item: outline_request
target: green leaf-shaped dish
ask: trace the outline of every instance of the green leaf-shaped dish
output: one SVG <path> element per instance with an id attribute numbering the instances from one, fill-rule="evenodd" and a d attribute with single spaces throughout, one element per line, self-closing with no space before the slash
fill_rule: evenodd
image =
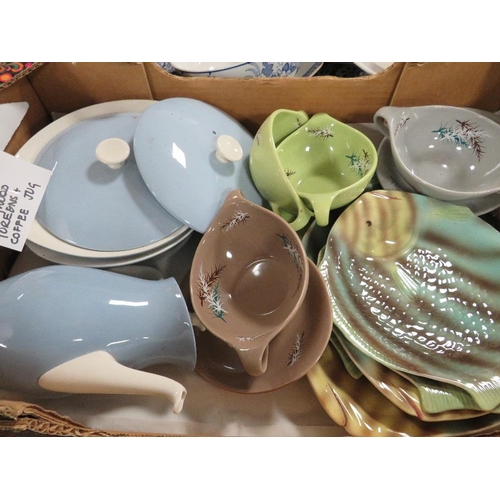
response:
<path id="1" fill-rule="evenodd" d="M 366 354 L 391 369 L 455 385 L 467 391 L 483 411 L 489 411 L 500 405 L 500 233 L 465 207 L 461 207 L 416 194 L 382 190 L 365 193 L 346 209 L 332 227 L 319 268 L 330 292 L 335 324 L 348 340 Z"/>

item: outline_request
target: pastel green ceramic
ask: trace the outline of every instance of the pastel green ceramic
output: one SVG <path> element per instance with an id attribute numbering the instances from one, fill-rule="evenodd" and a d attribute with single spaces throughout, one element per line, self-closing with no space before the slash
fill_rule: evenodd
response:
<path id="1" fill-rule="evenodd" d="M 465 207 L 411 193 L 378 190 L 365 193 L 347 208 L 333 225 L 319 267 L 330 291 L 335 323 L 341 332 L 361 351 L 391 369 L 457 386 L 468 392 L 482 410 L 489 411 L 500 405 L 500 357 L 498 347 L 500 340 L 500 233 Z"/>
<path id="2" fill-rule="evenodd" d="M 452 385 L 410 375 L 390 369 L 381 364 L 358 349 L 350 342 L 334 327 L 332 336 L 334 340 L 333 344 L 338 351 L 340 356 L 347 356 L 370 382 L 396 406 L 407 413 L 424 421 L 449 421 L 476 417 L 489 412 L 481 411 L 471 396 L 464 390 Z"/>
<path id="3" fill-rule="evenodd" d="M 359 367 L 364 375 L 369 378 L 372 383 L 395 404 L 404 411 L 425 421 L 448 420 L 463 418 L 467 415 L 478 416 L 480 408 L 470 394 L 460 387 L 394 370 L 388 368 L 365 354 L 349 342 L 337 336 L 343 336 L 334 325 L 331 341 L 342 358 L 347 370 L 356 378 L 360 377 L 362 373 L 354 373 L 357 367 L 353 367 L 352 358 Z M 335 220 L 344 210 L 333 211 L 329 226 L 319 226 L 314 220 L 308 227 L 302 237 L 303 245 L 309 258 L 318 263 L 322 262 L 328 237 Z M 500 408 L 493 410 L 500 413 Z"/>
<path id="4" fill-rule="evenodd" d="M 273 211 L 289 222 L 293 229 L 297 231 L 305 227 L 313 214 L 304 204 L 290 183 L 285 172 L 280 166 L 279 159 L 277 153 L 277 147 L 281 141 L 305 123 L 308 119 L 308 115 L 302 111 L 279 109 L 272 113 L 262 124 L 253 141 L 249 159 L 251 176 L 259 192 L 269 203 Z"/>
<path id="5" fill-rule="evenodd" d="M 377 162 L 377 151 L 373 143 L 364 134 L 350 126 L 338 121 L 325 113 L 317 113 L 304 124 L 285 138 L 277 147 L 277 154 L 281 167 L 290 183 L 299 196 L 314 213 L 317 223 L 321 226 L 327 226 L 329 219 L 330 211 L 348 204 L 363 192 L 375 173 Z"/>

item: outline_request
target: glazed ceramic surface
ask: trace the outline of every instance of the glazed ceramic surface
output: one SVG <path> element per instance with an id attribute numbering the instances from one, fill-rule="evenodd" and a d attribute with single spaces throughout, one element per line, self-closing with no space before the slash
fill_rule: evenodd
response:
<path id="1" fill-rule="evenodd" d="M 333 332 L 339 334 L 331 336 L 346 368 L 353 377 L 359 378 L 362 374 L 383 394 L 393 403 L 408 414 L 425 421 L 449 420 L 466 418 L 480 414 L 480 408 L 471 396 L 465 391 L 459 387 L 429 379 L 390 369 L 365 354 L 348 342 L 334 325 Z M 344 210 L 340 209 L 333 212 L 334 217 L 329 226 L 321 227 L 314 220 L 301 237 L 308 257 L 318 263 L 322 261 L 325 248 L 332 225 Z"/>
<path id="2" fill-rule="evenodd" d="M 157 103 L 147 109 L 138 120 L 133 143 L 135 154 L 140 171 L 148 187 L 163 207 L 174 216 L 196 231 L 204 233 L 221 207 L 227 194 L 234 189 L 241 189 L 245 197 L 254 203 L 262 205 L 264 201 L 255 187 L 250 175 L 248 161 L 253 138 L 238 122 L 218 109 L 200 101 L 186 98 L 171 98 Z M 241 159 L 232 161 L 221 160 L 217 154 L 218 149 L 217 142 L 221 136 L 231 136 L 241 146 Z"/>
<path id="3" fill-rule="evenodd" d="M 443 200 L 463 200 L 490 195 L 500 190 L 500 124 L 471 109 L 445 106 L 389 107 L 379 109 L 374 117 L 374 122 L 385 135 L 390 138 L 395 164 L 401 176 L 418 192 Z"/>
<path id="4" fill-rule="evenodd" d="M 187 226 L 182 226 L 167 236 L 156 241 L 137 248 L 112 251 L 102 251 L 81 247 L 60 239 L 45 228 L 36 218 L 30 229 L 27 242 L 28 246 L 32 244 L 34 251 L 40 250 L 47 254 L 60 255 L 64 261 L 48 259 L 60 263 L 75 263 L 79 265 L 87 259 L 95 259 L 104 264 L 100 267 L 119 265 L 132 261 L 136 262 L 140 259 L 145 258 L 150 254 L 171 246 L 189 235 L 193 231 Z M 17 156 L 33 164 L 48 144 L 82 122 L 88 120 L 97 120 L 103 117 L 115 116 L 122 113 L 139 114 L 154 102 L 145 100 L 128 100 L 126 101 L 117 101 L 90 106 L 64 116 L 43 129 L 23 145 L 17 154 Z M 100 222 L 90 218 L 86 221 L 85 226 L 95 222 L 97 226 L 104 223 L 99 216 Z M 145 193 L 146 206 L 151 200 L 151 194 Z M 168 213 L 161 216 L 172 219 Z M 132 200 L 127 200 L 124 204 L 130 204 Z M 117 211 L 116 203 L 112 210 Z"/>
<path id="5" fill-rule="evenodd" d="M 309 284 L 304 301 L 297 312 L 269 345 L 269 358 L 266 372 L 257 377 L 248 375 L 241 363 L 237 354 L 229 345 L 207 332 L 199 332 L 197 336 L 198 358 L 196 369 L 202 376 L 214 384 L 227 390 L 250 394 L 275 390 L 299 379 L 319 360 L 327 345 L 331 334 L 332 316 L 327 290 L 317 267 L 309 259 Z"/>
<path id="6" fill-rule="evenodd" d="M 307 77 L 312 76 L 317 73 L 322 66 L 324 62 L 299 62 L 298 65 L 297 70 L 294 76 L 297 77 Z M 158 65 L 165 71 L 169 73 L 175 73 L 176 71 L 172 63 L 168 62 L 157 62 Z"/>
<path id="7" fill-rule="evenodd" d="M 110 355 L 119 363 L 130 368 L 139 369 L 156 364 L 174 364 L 193 371 L 196 361 L 196 349 L 193 329 L 186 304 L 175 279 L 149 281 L 100 270 L 56 265 L 35 269 L 0 282 L 0 386 L 6 390 L 45 397 L 53 395 L 39 386 L 38 381 L 43 374 L 60 365 L 88 354 L 101 351 Z"/>
<path id="8" fill-rule="evenodd" d="M 355 62 L 354 64 L 364 71 L 369 74 L 375 74 L 385 70 L 386 69 L 391 65 L 394 63 L 392 62 Z"/>
<path id="9" fill-rule="evenodd" d="M 250 202 L 238 190 L 230 193 L 219 212 L 197 247 L 190 274 L 190 293 L 195 313 L 206 328 L 213 334 L 231 346 L 237 352 L 244 367 L 250 375 L 260 375 L 266 371 L 270 342 L 294 316 L 304 301 L 309 281 L 309 270 L 304 249 L 299 238 L 286 222 L 271 211 Z"/>
<path id="10" fill-rule="evenodd" d="M 388 437 L 425 437 L 470 436 L 492 433 L 500 428 L 500 416 L 493 414 L 463 420 L 432 422 L 425 422 L 409 415 L 400 409 L 379 392 L 365 376 L 355 380 L 347 371 L 337 350 L 330 344 L 327 348 L 317 364 L 312 367 L 307 376 L 312 388 L 325 410 L 329 414 L 333 421 L 344 428 L 351 436 Z"/>
<path id="11" fill-rule="evenodd" d="M 395 165 L 391 147 L 390 140 L 385 138 L 381 143 L 378 149 L 378 163 L 376 175 L 383 189 L 388 190 L 396 190 L 408 192 L 417 192 L 410 184 L 409 185 L 399 173 Z M 452 203 L 457 205 L 469 207 L 475 215 L 483 215 L 494 210 L 500 206 L 500 194 L 495 193 L 481 197 L 463 200 L 454 200 Z"/>
<path id="12" fill-rule="evenodd" d="M 284 139 L 277 148 L 277 154 L 280 165 L 291 184 L 299 196 L 313 211 L 318 224 L 324 226 L 328 224 L 329 216 L 331 210 L 348 204 L 363 192 L 375 173 L 377 162 L 377 152 L 375 146 L 364 134 L 353 128 L 336 120 L 325 113 L 318 113 L 313 116 L 303 125 Z"/>
<path id="13" fill-rule="evenodd" d="M 27 247 L 40 257 L 48 261 L 59 264 L 85 267 L 102 268 L 114 268 L 118 266 L 122 266 L 136 264 L 155 257 L 166 254 L 175 255 L 182 247 L 184 243 L 190 239 L 193 234 L 193 230 L 184 231 L 173 241 L 168 240 L 161 245 L 146 246 L 144 251 L 131 253 L 125 252 L 102 252 L 92 251 L 71 245 L 67 244 L 63 242 L 44 230 L 42 226 L 38 226 L 37 231 L 40 231 L 41 238 L 33 238 L 25 243 Z M 34 235 L 34 229 L 32 225 L 30 235 Z M 41 241 L 41 244 L 34 242 Z"/>
<path id="14" fill-rule="evenodd" d="M 170 64 L 174 70 L 183 76 L 214 77 L 226 78 L 281 77 L 292 77 L 296 75 L 300 63 L 296 62 L 171 62 Z"/>
<path id="15" fill-rule="evenodd" d="M 491 410 L 500 404 L 499 372 L 496 345 L 500 332 L 498 328 L 500 296 L 500 235 L 493 227 L 472 214 L 469 209 L 419 195 L 393 191 L 372 191 L 364 194 L 343 212 L 332 227 L 320 268 L 330 292 L 335 324 L 356 347 L 389 368 L 459 386 L 468 392 L 483 410 Z"/>
<path id="16" fill-rule="evenodd" d="M 372 142 L 361 132 L 332 118 L 324 113 L 318 113 L 309 119 L 306 113 L 287 110 L 278 110 L 267 118 L 260 128 L 255 137 L 250 156 L 250 170 L 255 184 L 261 193 L 269 202 L 274 211 L 282 216 L 297 230 L 303 229 L 313 214 L 320 225 L 327 225 L 331 210 L 347 204 L 362 193 L 374 175 L 377 163 L 377 152 Z"/>
<path id="17" fill-rule="evenodd" d="M 99 162 L 96 156 L 96 148 L 104 139 L 119 138 L 128 144 L 132 143 L 136 123 L 142 111 L 151 105 L 152 101 L 131 101 L 110 106 L 106 103 L 79 110 L 57 120 L 31 138 L 19 152 L 17 156 L 53 172 L 37 214 L 37 220 L 56 237 L 68 243 L 88 249 L 102 251 L 123 251 L 140 248 L 163 240 L 181 229 L 183 225 L 162 207 L 149 191 L 141 176 L 132 153 L 122 168 L 114 170 Z M 33 157 L 35 149 L 38 153 Z"/>
<path id="18" fill-rule="evenodd" d="M 272 210 L 286 220 L 294 230 L 299 230 L 305 227 L 313 214 L 300 198 L 289 181 L 285 172 L 279 165 L 279 159 L 277 153 L 277 147 L 281 141 L 307 121 L 308 115 L 302 111 L 279 109 L 266 118 L 254 138 L 250 154 L 250 168 L 251 176 L 257 188 L 261 194 L 270 204 Z"/>
<path id="19" fill-rule="evenodd" d="M 468 418 L 475 418 L 486 413 L 478 410 L 463 409 L 462 402 L 454 400 L 454 394 L 448 391 L 446 385 L 435 382 L 435 387 L 431 387 L 427 379 L 423 379 L 427 389 L 431 396 L 438 396 L 447 403 L 442 410 L 430 412 L 426 407 L 424 398 L 425 390 L 419 390 L 414 383 L 397 372 L 386 367 L 365 354 L 344 338 L 342 334 L 334 329 L 334 334 L 338 342 L 335 346 L 339 353 L 343 350 L 361 372 L 372 384 L 378 390 L 392 403 L 407 414 L 428 422 L 439 421 L 462 420 Z"/>
<path id="20" fill-rule="evenodd" d="M 297 72 L 295 76 L 298 77 L 308 77 L 313 76 L 320 70 L 323 65 L 323 62 L 313 62 L 315 63 L 307 62 L 299 62 Z"/>

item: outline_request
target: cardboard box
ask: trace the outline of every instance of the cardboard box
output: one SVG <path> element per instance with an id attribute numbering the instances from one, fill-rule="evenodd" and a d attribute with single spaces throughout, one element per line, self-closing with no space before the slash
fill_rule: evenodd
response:
<path id="1" fill-rule="evenodd" d="M 328 76 L 282 79 L 236 79 L 185 78 L 167 74 L 154 63 L 39 63 L 23 76 L 0 87 L 0 103 L 25 101 L 29 103 L 29 111 L 5 150 L 13 155 L 33 135 L 51 122 L 53 113 L 67 113 L 93 104 L 122 99 L 148 99 L 159 100 L 171 97 L 189 97 L 201 100 L 220 108 L 241 122 L 253 134 L 269 114 L 279 108 L 303 110 L 309 114 L 325 112 L 341 121 L 352 123 L 372 122 L 373 115 L 381 106 L 391 105 L 406 106 L 432 104 L 451 105 L 478 108 L 494 112 L 500 110 L 500 63 L 487 62 L 463 63 L 395 63 L 379 74 L 355 78 L 341 78 Z M 124 435 L 119 432 L 102 431 L 86 427 L 30 402 L 0 401 L 0 433 L 11 432 L 46 435 Z M 4 280 L 19 254 L 15 252 L 0 248 L 0 278 Z"/>

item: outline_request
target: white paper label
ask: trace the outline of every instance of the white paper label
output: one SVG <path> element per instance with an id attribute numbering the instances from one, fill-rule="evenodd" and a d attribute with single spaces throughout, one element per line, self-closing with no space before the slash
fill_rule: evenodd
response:
<path id="1" fill-rule="evenodd" d="M 52 172 L 48 170 L 15 157 L 0 150 L 0 245 L 18 251 L 22 250 L 51 176 Z"/>

